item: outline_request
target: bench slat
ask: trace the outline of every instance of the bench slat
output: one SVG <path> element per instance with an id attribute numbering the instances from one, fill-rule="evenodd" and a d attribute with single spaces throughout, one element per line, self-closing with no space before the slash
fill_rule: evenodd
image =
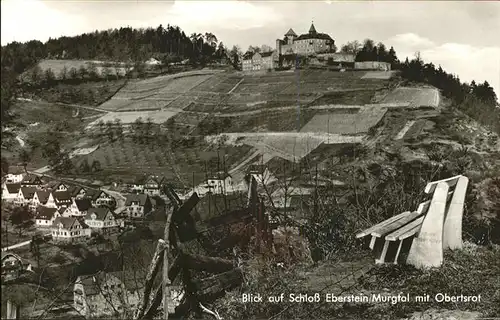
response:
<path id="1" fill-rule="evenodd" d="M 418 208 L 417 210 L 418 212 L 426 214 L 430 206 L 431 202 L 431 200 L 427 200 L 427 201 L 421 203 Z M 449 202 L 451 199 L 453 195 L 454 191 L 452 191 L 448 193 L 447 197 L 446 202 Z"/>
<path id="2" fill-rule="evenodd" d="M 419 231 L 422 223 L 424 219 L 424 216 L 422 216 L 399 229 L 386 236 L 385 237 L 386 240 L 392 241 L 403 240 L 413 235 Z"/>
<path id="3" fill-rule="evenodd" d="M 392 217 L 373 226 L 361 232 L 356 235 L 356 238 L 361 238 L 371 234 L 373 232 L 380 228 L 381 228 L 404 217 L 412 213 L 408 211 Z"/>
<path id="4" fill-rule="evenodd" d="M 426 194 L 430 194 L 434 193 L 435 190 L 438 183 L 442 182 L 446 182 L 449 186 L 450 188 L 455 186 L 457 184 L 458 180 L 462 175 L 458 175 L 450 178 L 437 181 L 434 181 L 427 184 L 425 188 L 425 192 Z"/>
<path id="5" fill-rule="evenodd" d="M 404 226 L 421 215 L 423 214 L 417 211 L 414 211 L 392 223 L 389 224 L 375 230 L 371 233 L 372 236 L 381 237 L 398 229 Z"/>

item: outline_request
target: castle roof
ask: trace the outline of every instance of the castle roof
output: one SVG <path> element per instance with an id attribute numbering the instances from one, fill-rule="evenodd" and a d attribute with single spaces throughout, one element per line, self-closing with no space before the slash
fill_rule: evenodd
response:
<path id="1" fill-rule="evenodd" d="M 315 28 L 313 23 L 312 23 L 310 28 L 309 30 L 309 34 L 316 34 L 317 32 Z"/>
<path id="2" fill-rule="evenodd" d="M 297 35 L 291 27 L 289 30 L 285 35 L 286 36 L 293 36 L 297 37 Z"/>
<path id="3" fill-rule="evenodd" d="M 308 34 L 303 34 L 296 38 L 295 40 L 302 40 L 313 39 L 317 39 L 328 40 L 333 41 L 333 40 L 328 34 L 322 33 L 306 33 Z"/>

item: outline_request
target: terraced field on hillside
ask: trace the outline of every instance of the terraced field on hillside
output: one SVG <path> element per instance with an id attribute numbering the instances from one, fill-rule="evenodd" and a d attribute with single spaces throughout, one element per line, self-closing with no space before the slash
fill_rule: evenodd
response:
<path id="1" fill-rule="evenodd" d="M 206 70 L 181 73 L 174 75 L 162 76 L 150 79 L 130 82 L 115 95 L 112 99 L 101 105 L 102 109 L 113 111 L 138 110 L 168 107 L 172 108 L 179 104 L 175 101 L 189 98 L 196 104 L 189 107 L 191 111 L 198 111 L 197 107 L 207 112 L 207 106 L 211 106 L 214 111 L 225 110 L 224 106 L 247 107 L 259 102 L 270 103 L 280 101 L 284 101 L 308 103 L 313 101 L 328 92 L 361 91 L 376 90 L 385 86 L 386 81 L 377 79 L 362 79 L 364 72 L 350 72 L 342 73 L 329 71 L 301 70 L 294 73 L 283 72 L 255 75 L 247 75 Z"/>
<path id="2" fill-rule="evenodd" d="M 399 87 L 390 93 L 383 99 L 382 103 L 405 103 L 409 102 L 411 107 L 417 108 L 420 107 L 432 107 L 437 108 L 439 104 L 440 100 L 439 91 L 434 88 L 419 88 L 403 87 Z"/>

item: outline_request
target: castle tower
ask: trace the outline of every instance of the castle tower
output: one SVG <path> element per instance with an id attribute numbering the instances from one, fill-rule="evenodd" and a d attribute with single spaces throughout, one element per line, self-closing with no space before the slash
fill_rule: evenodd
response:
<path id="1" fill-rule="evenodd" d="M 314 26 L 313 21 L 309 30 L 309 34 L 313 35 L 316 34 L 317 34 L 317 32 Z"/>
<path id="2" fill-rule="evenodd" d="M 278 55 L 281 55 L 282 54 L 281 50 L 282 52 L 282 40 L 280 39 L 276 39 L 276 51 Z"/>
<path id="3" fill-rule="evenodd" d="M 289 45 L 293 44 L 294 41 L 297 36 L 297 35 L 293 30 L 291 27 L 288 32 L 285 35 L 285 36 L 287 39 L 287 45 Z"/>

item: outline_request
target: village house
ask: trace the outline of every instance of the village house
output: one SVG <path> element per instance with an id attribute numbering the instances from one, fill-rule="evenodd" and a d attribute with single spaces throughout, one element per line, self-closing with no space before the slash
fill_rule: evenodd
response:
<path id="1" fill-rule="evenodd" d="M 51 193 L 54 199 L 56 207 L 61 208 L 66 208 L 70 206 L 72 204 L 73 200 L 69 191 L 55 191 Z"/>
<path id="2" fill-rule="evenodd" d="M 158 195 L 160 195 L 162 190 L 163 184 L 165 183 L 165 179 L 163 177 L 155 176 L 150 176 L 146 179 L 144 187 L 144 193 L 145 193 L 151 196 Z"/>
<path id="3" fill-rule="evenodd" d="M 20 256 L 11 252 L 5 252 L 1 251 L 1 281 L 4 282 L 15 280 L 22 276 L 26 272 L 32 272 L 32 267 L 30 263 L 24 262 Z"/>
<path id="4" fill-rule="evenodd" d="M 98 232 L 105 232 L 109 231 L 114 228 L 120 227 L 120 222 L 109 208 L 102 207 L 100 208 L 89 208 L 85 217 L 85 223 L 92 229 Z"/>
<path id="5" fill-rule="evenodd" d="M 130 194 L 126 196 L 125 207 L 125 214 L 130 218 L 142 218 L 146 214 L 152 211 L 152 205 L 150 197 L 146 194 Z"/>
<path id="6" fill-rule="evenodd" d="M 30 187 L 41 188 L 41 187 L 43 184 L 43 182 L 40 177 L 32 174 L 29 174 L 25 176 L 21 182 L 21 186 L 26 187 Z"/>
<path id="7" fill-rule="evenodd" d="M 2 200 L 8 202 L 15 202 L 17 198 L 21 187 L 20 183 L 3 183 L 2 186 Z"/>
<path id="8" fill-rule="evenodd" d="M 145 183 L 147 179 L 147 177 L 145 176 L 141 176 L 127 183 L 127 188 L 129 193 L 144 193 Z"/>
<path id="9" fill-rule="evenodd" d="M 56 218 L 60 217 L 62 215 L 61 214 L 57 208 L 53 207 L 48 207 L 40 206 L 36 208 L 35 215 L 35 224 L 37 228 L 51 228 Z"/>
<path id="10" fill-rule="evenodd" d="M 232 177 L 226 172 L 218 172 L 208 177 L 207 182 L 208 187 L 210 191 L 214 194 L 225 194 L 227 193 L 229 188 L 233 189 L 232 188 Z"/>
<path id="11" fill-rule="evenodd" d="M 9 173 L 4 176 L 5 180 L 6 183 L 11 184 L 16 183 L 20 183 L 23 179 L 26 174 L 26 172 L 24 168 L 16 166 L 17 167 L 9 167 Z"/>
<path id="12" fill-rule="evenodd" d="M 56 203 L 53 196 L 51 192 L 42 190 L 36 190 L 35 194 L 34 194 L 31 206 L 31 210 L 32 208 L 34 210 L 40 206 L 51 207 L 55 208 L 56 207 Z"/>
<path id="13" fill-rule="evenodd" d="M 74 199 L 74 205 L 76 206 L 76 210 L 73 210 L 72 215 L 73 216 L 78 217 L 83 217 L 87 215 L 89 209 L 92 208 L 91 200 L 89 199 L 80 199 L 76 198 L 78 199 Z"/>
<path id="14" fill-rule="evenodd" d="M 244 54 L 242 62 L 242 71 L 257 71 L 262 70 L 266 71 L 274 69 L 277 65 L 276 62 L 278 61 L 277 56 L 275 51 L 270 52 L 265 52 L 261 53 L 257 52 L 248 52 Z"/>
<path id="15" fill-rule="evenodd" d="M 105 192 L 101 190 L 92 189 L 87 189 L 86 192 L 84 199 L 85 198 L 91 199 L 91 203 L 93 207 L 104 206 L 112 207 L 116 204 L 114 198 Z"/>
<path id="16" fill-rule="evenodd" d="M 27 187 L 21 186 L 18 193 L 17 197 L 15 201 L 15 204 L 19 206 L 26 206 L 24 205 L 30 206 L 32 203 L 33 198 L 35 193 L 37 189 L 34 187 Z"/>
<path id="17" fill-rule="evenodd" d="M 81 217 L 86 215 L 81 213 L 80 208 L 79 208 L 76 201 L 81 199 L 77 199 L 71 198 L 70 203 L 69 205 L 64 206 L 60 206 L 59 208 L 62 213 L 62 216 L 70 217 L 72 216 L 77 217 Z M 90 199 L 84 199 L 86 200 L 90 203 Z"/>
<path id="18" fill-rule="evenodd" d="M 79 186 L 74 186 L 68 190 L 70 191 L 72 197 L 76 199 L 82 199 L 86 197 L 86 190 L 83 188 Z"/>
<path id="19" fill-rule="evenodd" d="M 62 182 L 57 181 L 53 181 L 49 183 L 48 186 L 53 192 L 66 191 L 70 188 L 70 186 Z"/>
<path id="20" fill-rule="evenodd" d="M 68 191 L 72 198 L 81 198 L 85 197 L 85 189 L 79 186 L 71 185 L 66 183 L 60 182 L 55 182 L 49 187 L 53 192 Z"/>
<path id="21" fill-rule="evenodd" d="M 52 235 L 53 240 L 60 241 L 73 241 L 84 238 L 89 238 L 91 235 L 91 230 L 83 221 L 78 218 L 74 217 L 57 217 L 54 221 L 51 229 Z"/>
<path id="22" fill-rule="evenodd" d="M 115 313 L 122 313 L 125 311 L 133 312 L 138 305 L 142 294 L 145 276 L 140 272 L 107 272 L 101 271 L 95 274 L 79 276 L 75 282 L 74 287 L 74 308 L 83 316 L 87 318 L 109 315 L 115 315 Z"/>

